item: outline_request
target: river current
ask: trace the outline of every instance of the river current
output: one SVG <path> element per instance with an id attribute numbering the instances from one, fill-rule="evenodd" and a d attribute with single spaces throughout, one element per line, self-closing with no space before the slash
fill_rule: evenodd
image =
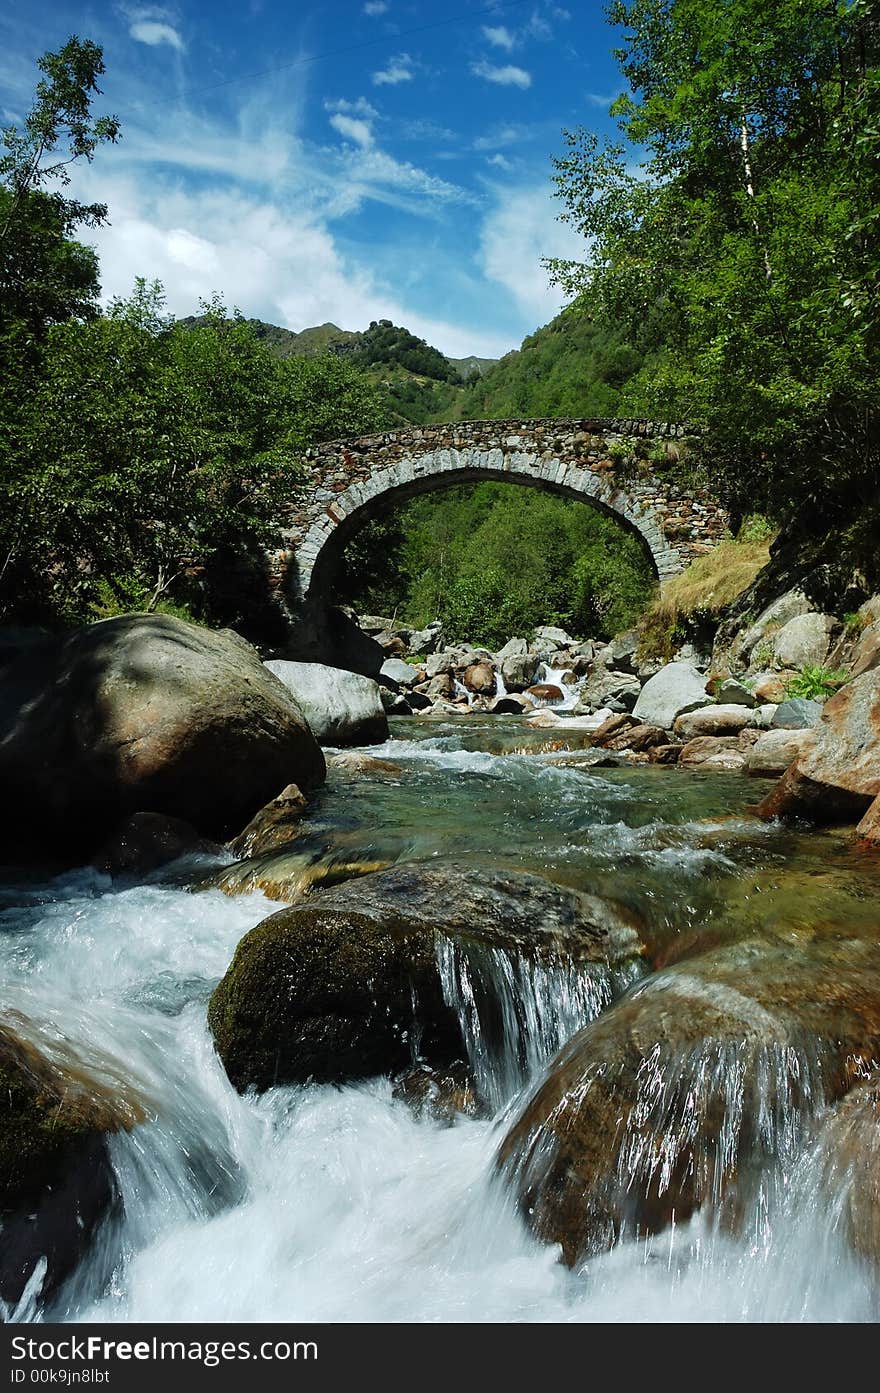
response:
<path id="1" fill-rule="evenodd" d="M 820 1188 L 821 1159 L 806 1140 L 734 1235 L 698 1216 L 647 1241 L 626 1240 L 574 1271 L 530 1235 L 493 1161 L 505 1126 L 557 1047 L 605 1004 L 563 977 L 521 972 L 504 985 L 520 1031 L 517 1059 L 490 1057 L 471 1021 L 470 1061 L 494 1107 L 493 1117 L 460 1116 L 451 1124 L 415 1114 L 384 1079 L 342 1087 L 278 1087 L 261 1096 L 239 1096 L 228 1083 L 205 1026 L 206 1001 L 244 933 L 280 906 L 257 891 L 233 896 L 195 885 L 213 870 L 206 865 L 128 885 L 86 868 L 47 880 L 7 881 L 0 896 L 0 986 L 4 1003 L 132 1082 L 157 1118 L 110 1141 L 123 1209 L 49 1308 L 39 1307 L 39 1270 L 12 1318 L 117 1321 L 441 1321 L 872 1320 L 880 1315 L 879 1274 L 849 1251 L 837 1213 Z M 450 856 L 518 867 L 617 901 L 639 915 L 655 962 L 671 961 L 721 939 L 772 930 L 793 937 L 818 916 L 857 935 L 876 935 L 880 872 L 838 833 L 801 835 L 757 822 L 747 810 L 766 786 L 741 777 L 636 766 L 596 767 L 573 733 L 529 730 L 522 722 L 473 717 L 460 721 L 396 720 L 393 740 L 363 753 L 397 768 L 332 769 L 293 851 L 306 869 L 335 861 L 356 865 Z M 444 962 L 447 999 L 467 1014 L 466 987 L 453 961 Z"/>

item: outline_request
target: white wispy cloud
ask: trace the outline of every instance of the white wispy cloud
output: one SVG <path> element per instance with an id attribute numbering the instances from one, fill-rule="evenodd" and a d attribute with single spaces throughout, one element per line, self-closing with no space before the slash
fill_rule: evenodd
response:
<path id="1" fill-rule="evenodd" d="M 528 128 L 522 125 L 513 123 L 504 123 L 492 127 L 483 135 L 475 139 L 473 143 L 473 149 L 479 152 L 497 150 L 520 144 L 529 139 L 532 133 Z"/>
<path id="2" fill-rule="evenodd" d="M 123 6 L 122 11 L 129 23 L 129 34 L 135 41 L 151 46 L 167 45 L 180 52 L 184 51 L 185 45 L 179 30 L 176 26 L 176 16 L 173 11 L 162 7 L 145 5 L 146 6 Z"/>
<path id="3" fill-rule="evenodd" d="M 501 169 L 505 171 L 511 171 L 514 167 L 512 162 L 499 152 L 487 158 L 487 164 Z"/>
<path id="4" fill-rule="evenodd" d="M 558 220 L 556 204 L 545 184 L 511 188 L 509 183 L 498 187 L 495 204 L 483 223 L 480 239 L 480 262 L 485 275 L 503 288 L 513 297 L 522 313 L 529 315 L 535 325 L 544 323 L 562 308 L 563 298 L 557 288 L 550 286 L 541 258 L 583 259 L 586 251 L 584 239 Z"/>
<path id="5" fill-rule="evenodd" d="M 372 73 L 372 81 L 374 85 L 396 85 L 413 80 L 414 76 L 414 65 L 413 60 L 408 53 L 402 53 L 390 59 L 386 68 Z"/>
<path id="6" fill-rule="evenodd" d="M 482 26 L 482 33 L 489 43 L 510 53 L 516 46 L 518 41 L 516 35 L 504 26 Z"/>
<path id="7" fill-rule="evenodd" d="M 346 99 L 329 100 L 324 103 L 325 110 L 339 112 L 360 117 L 367 120 L 374 120 L 378 118 L 379 114 L 376 108 L 364 97 L 359 97 L 353 101 Z"/>
<path id="8" fill-rule="evenodd" d="M 330 125 L 346 139 L 352 141 L 365 149 L 373 144 L 373 136 L 370 124 L 366 121 L 337 112 L 330 116 Z"/>
<path id="9" fill-rule="evenodd" d="M 367 0 L 363 7 L 363 13 L 368 16 L 373 17 L 377 17 L 387 13 L 389 9 L 389 5 L 386 0 Z"/>
<path id="10" fill-rule="evenodd" d="M 523 90 L 529 88 L 532 80 L 529 72 L 515 65 L 496 66 L 484 61 L 472 64 L 471 71 L 474 75 L 495 84 L 505 86 L 516 86 Z"/>

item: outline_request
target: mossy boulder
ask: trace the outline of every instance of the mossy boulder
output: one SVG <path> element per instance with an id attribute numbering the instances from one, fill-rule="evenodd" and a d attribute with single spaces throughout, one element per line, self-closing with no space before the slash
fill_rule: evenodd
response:
<path id="1" fill-rule="evenodd" d="M 309 1080 L 336 1081 L 401 1072 L 417 1059 L 441 1068 L 466 1055 L 458 1016 L 446 1002 L 437 951 L 438 940 L 582 964 L 585 972 L 633 963 L 643 951 L 637 926 L 625 910 L 522 872 L 466 862 L 407 862 L 312 895 L 305 904 L 276 914 L 244 936 L 228 971 L 211 998 L 208 1021 L 231 1081 L 240 1089 Z M 491 974 L 481 973 L 479 979 L 486 994 L 491 993 Z"/>
<path id="2" fill-rule="evenodd" d="M 72 1272 L 118 1198 L 106 1146 L 108 1135 L 145 1120 L 144 1104 L 129 1090 L 95 1078 L 72 1050 L 54 1045 L 50 1054 L 37 1044 L 38 1034 L 22 1017 L 7 1016 L 0 1029 L 0 1299 L 14 1306 L 42 1258 L 47 1263 L 40 1294 L 45 1298 Z"/>
<path id="3" fill-rule="evenodd" d="M 0 771 L 8 826 L 7 841 L 19 854 L 45 857 L 47 850 L 91 854 L 131 813 L 152 812 L 186 820 L 202 835 L 223 839 L 235 834 L 290 781 L 307 790 L 323 782 L 324 758 L 295 699 L 264 665 L 255 650 L 235 633 L 214 631 L 162 615 L 130 615 L 93 624 L 24 650 L 6 666 L 0 697 Z"/>

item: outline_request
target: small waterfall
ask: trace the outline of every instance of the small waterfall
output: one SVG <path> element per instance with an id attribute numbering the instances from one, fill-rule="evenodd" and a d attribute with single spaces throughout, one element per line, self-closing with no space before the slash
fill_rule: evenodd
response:
<path id="1" fill-rule="evenodd" d="M 557 711 L 571 711 L 577 703 L 583 679 L 576 679 L 573 684 L 568 684 L 563 681 L 561 674 L 562 670 L 551 668 L 546 662 L 541 664 L 541 682 L 554 685 L 562 691 L 563 699 L 546 703 Z"/>
<path id="2" fill-rule="evenodd" d="M 474 694 L 458 679 L 453 676 L 454 697 L 465 697 L 469 708 L 473 705 Z"/>
<path id="3" fill-rule="evenodd" d="M 495 671 L 495 688 L 494 697 L 496 700 L 507 696 L 508 692 L 503 677 L 500 666 Z"/>
<path id="4" fill-rule="evenodd" d="M 439 934 L 435 945 L 445 1001 L 457 1012 L 468 1052 L 468 1060 L 479 1094 L 497 1113 L 511 1101 L 527 1082 L 537 1077 L 546 1063 L 577 1030 L 594 1019 L 638 972 L 638 968 L 610 970 L 605 964 L 558 959 L 542 960 L 502 947 L 456 941 Z"/>

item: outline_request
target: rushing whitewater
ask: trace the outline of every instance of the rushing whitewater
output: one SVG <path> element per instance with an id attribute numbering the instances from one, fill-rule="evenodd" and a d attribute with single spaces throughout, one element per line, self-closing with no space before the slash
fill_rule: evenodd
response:
<path id="1" fill-rule="evenodd" d="M 230 897 L 215 888 L 193 890 L 160 874 L 134 887 L 85 869 L 45 883 L 9 884 L 0 901 L 0 979 L 6 1004 L 102 1059 L 137 1089 L 155 1120 L 112 1138 L 110 1146 L 123 1206 L 49 1309 L 39 1305 L 40 1269 L 11 1318 L 119 1321 L 395 1321 L 870 1320 L 878 1316 L 878 1273 L 850 1252 L 839 1211 L 822 1188 L 825 1169 L 801 1113 L 739 1228 L 729 1231 L 703 1214 L 647 1240 L 628 1238 L 574 1271 L 560 1264 L 558 1248 L 533 1239 L 494 1160 L 505 1129 L 560 1046 L 629 989 L 638 977 L 543 963 L 493 948 L 477 965 L 493 982 L 504 1026 L 500 1038 L 484 1039 L 472 989 L 475 960 L 438 934 L 437 951 L 446 999 L 459 1013 L 478 1092 L 489 1101 L 492 1116 L 459 1116 L 451 1126 L 411 1110 L 385 1079 L 341 1087 L 278 1087 L 261 1096 L 240 1096 L 230 1087 L 205 1026 L 206 1001 L 245 932 L 279 907 L 258 893 Z M 751 791 L 735 778 L 669 775 L 666 771 L 578 767 L 577 753 L 542 748 L 537 732 L 522 749 L 523 726 L 474 722 L 473 730 L 412 722 L 375 754 L 398 765 L 399 773 L 332 778 L 310 811 L 306 853 L 399 858 L 471 854 L 500 860 L 614 897 L 638 910 L 652 943 L 677 948 L 711 919 L 749 934 L 771 906 L 775 932 L 795 932 L 804 896 L 784 897 L 783 868 L 799 855 L 820 896 L 867 933 L 876 885 L 860 882 L 843 857 L 839 882 L 826 879 L 836 845 L 811 846 L 741 815 Z M 742 1095 L 736 1058 L 706 1057 L 731 1108 Z M 670 1080 L 647 1081 L 656 1097 Z M 805 1090 L 818 1114 L 823 1100 Z"/>

